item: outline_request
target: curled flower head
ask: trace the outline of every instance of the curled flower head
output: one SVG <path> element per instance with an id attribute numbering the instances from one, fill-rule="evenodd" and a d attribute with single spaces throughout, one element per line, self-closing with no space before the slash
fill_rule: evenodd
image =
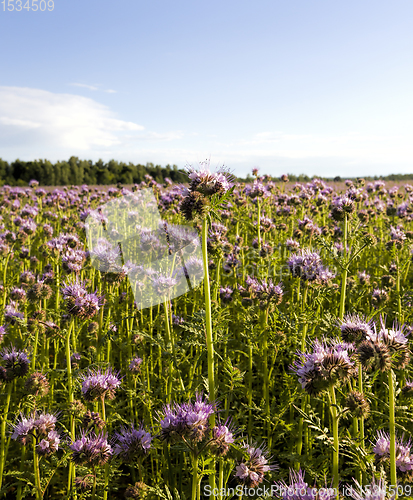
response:
<path id="1" fill-rule="evenodd" d="M 367 336 L 373 333 L 373 321 L 371 320 L 368 321 L 358 315 L 354 314 L 348 314 L 344 316 L 343 320 L 339 320 L 339 325 L 341 333 L 341 336 L 344 342 L 353 342 L 357 343 L 367 338 Z"/>
<path id="2" fill-rule="evenodd" d="M 324 284 L 331 280 L 334 276 L 329 270 L 322 265 L 321 258 L 319 254 L 308 249 L 301 249 L 296 253 L 291 255 L 287 262 L 287 264 L 293 277 L 299 277 L 302 281 L 315 282 L 319 282 L 320 284 Z"/>
<path id="3" fill-rule="evenodd" d="M 409 332 L 406 325 L 400 325 L 395 321 L 391 329 L 385 327 L 385 319 L 381 316 L 379 329 L 374 328 L 368 334 L 366 340 L 359 345 L 357 352 L 359 358 L 364 367 L 368 369 L 378 369 L 384 372 L 390 370 L 392 367 L 402 369 L 407 366 L 410 359 L 410 353 L 407 336 Z"/>
<path id="4" fill-rule="evenodd" d="M 271 458 L 269 456 L 266 448 L 264 445 L 258 446 L 255 444 L 251 445 L 245 442 L 243 446 L 245 450 L 243 461 L 237 466 L 235 476 L 239 481 L 249 488 L 257 487 L 264 479 L 265 473 L 279 468 L 277 465 L 268 463 Z"/>
<path id="5" fill-rule="evenodd" d="M 206 435 L 209 429 L 209 425 L 208 421 L 210 416 L 216 411 L 216 405 L 208 402 L 204 400 L 202 394 L 197 394 L 195 401 L 181 404 L 167 405 L 164 408 L 164 412 L 163 417 L 160 422 L 161 428 L 161 439 L 171 442 L 179 441 L 182 438 L 197 442 L 202 441 Z"/>
<path id="6" fill-rule="evenodd" d="M 81 378 L 83 380 L 82 387 L 82 394 L 86 401 L 94 401 L 100 398 L 105 398 L 106 396 L 110 399 L 114 399 L 116 390 L 121 384 L 121 379 L 118 373 L 113 372 L 112 368 L 108 368 L 105 372 L 100 369 L 94 370 L 89 369 L 87 373 L 82 375 Z"/>
<path id="7" fill-rule="evenodd" d="M 226 193 L 231 187 L 232 176 L 228 171 L 223 168 L 214 173 L 211 172 L 209 166 L 209 161 L 200 162 L 200 168 L 196 169 L 188 166 L 188 176 L 190 180 L 190 191 L 196 191 L 206 196 L 209 196 L 217 193 L 222 194 Z"/>
<path id="8" fill-rule="evenodd" d="M 310 394 L 318 395 L 329 388 L 333 384 L 346 381 L 352 375 L 355 365 L 351 355 L 354 349 L 354 345 L 347 343 L 341 343 L 337 340 L 321 341 L 317 339 L 311 344 L 312 352 L 304 352 L 298 351 L 297 355 L 299 359 L 295 361 L 291 368 L 297 375 L 302 387 Z"/>
<path id="9" fill-rule="evenodd" d="M 215 455 L 220 456 L 224 456 L 229 450 L 231 444 L 234 443 L 234 430 L 229 419 L 224 423 L 226 424 L 220 423 L 212 429 L 212 438 L 211 442 L 209 446 L 211 450 Z"/>
<path id="10" fill-rule="evenodd" d="M 125 461 L 133 461 L 142 457 L 147 454 L 151 446 L 152 437 L 150 433 L 145 431 L 142 424 L 137 430 L 133 425 L 129 428 L 124 428 L 119 432 L 115 434 L 116 443 L 114 447 L 114 453 Z"/>
<path id="11" fill-rule="evenodd" d="M 113 454 L 113 450 L 107 439 L 107 434 L 98 434 L 92 433 L 88 434 L 82 432 L 81 437 L 73 442 L 69 447 L 72 451 L 71 460 L 77 465 L 101 466 L 107 463 Z"/>
<path id="12" fill-rule="evenodd" d="M 6 380 L 10 381 L 17 377 L 21 377 L 27 374 L 29 367 L 30 363 L 26 352 L 18 350 L 13 346 L 3 349 L 0 354 L 1 358 L 2 358 L 6 376 Z"/>

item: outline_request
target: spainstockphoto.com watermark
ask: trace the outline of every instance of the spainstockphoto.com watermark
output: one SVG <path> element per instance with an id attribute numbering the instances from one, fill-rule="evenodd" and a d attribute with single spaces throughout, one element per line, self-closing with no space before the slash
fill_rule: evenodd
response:
<path id="1" fill-rule="evenodd" d="M 313 498 L 326 499 L 337 498 L 337 488 L 320 488 L 305 486 L 286 486 L 278 484 L 274 484 L 270 486 L 261 485 L 255 488 L 250 488 L 244 485 L 240 485 L 230 488 L 216 488 L 212 489 L 210 485 L 205 485 L 203 490 L 204 496 L 215 498 L 219 496 L 224 498 L 234 496 L 271 498 L 272 497 L 290 498 L 293 499 L 298 497 L 307 495 Z M 340 493 L 346 498 L 350 497 L 354 498 L 355 495 L 362 496 L 369 498 L 373 495 L 380 495 L 381 499 L 388 495 L 394 496 L 397 490 L 398 496 L 413 497 L 413 486 L 409 485 L 396 485 L 372 484 L 370 485 L 354 487 L 350 485 L 343 485 Z"/>

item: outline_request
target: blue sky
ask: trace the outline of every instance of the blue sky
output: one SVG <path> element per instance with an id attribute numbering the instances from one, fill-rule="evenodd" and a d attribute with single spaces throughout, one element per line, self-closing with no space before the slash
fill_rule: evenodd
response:
<path id="1" fill-rule="evenodd" d="M 176 164 L 180 167 L 209 159 L 212 167 L 225 165 L 238 175 L 244 175 L 257 165 L 261 172 L 278 176 L 284 173 L 333 176 L 350 176 L 413 172 L 413 29 L 413 1 L 349 0 L 339 2 L 330 0 L 210 0 L 206 2 L 183 0 L 99 0 L 54 0 L 53 11 L 17 11 L 18 1 L 5 0 L 0 9 L 0 155 L 5 160 L 45 158 L 55 161 L 70 158 L 116 160 L 137 163 Z M 9 2 L 16 8 L 8 12 Z"/>

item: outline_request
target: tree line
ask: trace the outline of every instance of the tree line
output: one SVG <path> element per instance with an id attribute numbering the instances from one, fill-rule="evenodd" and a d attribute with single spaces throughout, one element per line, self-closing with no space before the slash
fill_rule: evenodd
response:
<path id="1" fill-rule="evenodd" d="M 34 179 L 38 181 L 40 185 L 49 186 L 80 185 L 84 184 L 93 185 L 108 185 L 120 183 L 125 185 L 139 183 L 145 180 L 145 175 L 150 175 L 156 182 L 163 183 L 166 177 L 177 183 L 184 183 L 188 180 L 186 173 L 175 165 L 167 165 L 163 167 L 152 163 L 140 164 L 125 163 L 112 160 L 106 163 L 101 160 L 94 162 L 90 160 L 81 160 L 77 157 L 72 156 L 68 161 L 59 161 L 54 164 L 47 160 L 22 161 L 18 159 L 10 163 L 0 158 L 0 185 L 21 186 L 27 186 L 30 180 Z"/>

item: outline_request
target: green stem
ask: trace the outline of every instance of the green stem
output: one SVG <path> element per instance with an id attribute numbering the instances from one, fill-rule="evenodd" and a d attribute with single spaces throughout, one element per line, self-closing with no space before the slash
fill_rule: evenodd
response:
<path id="1" fill-rule="evenodd" d="M 252 342 L 250 338 L 248 340 L 249 363 L 248 366 L 248 402 L 249 406 L 248 429 L 248 435 L 251 439 L 252 433 L 252 401 L 253 395 L 252 384 L 253 378 L 252 374 L 253 370 L 253 353 Z"/>
<path id="2" fill-rule="evenodd" d="M 12 389 L 12 383 L 9 381 L 7 389 L 6 404 L 5 404 L 3 416 L 1 426 L 1 432 L 0 455 L 0 490 L 2 486 L 4 468 L 6 457 L 5 449 L 6 439 L 6 429 L 8 413 L 10 404 Z"/>
<path id="3" fill-rule="evenodd" d="M 21 449 L 20 469 L 20 472 L 23 472 L 25 467 L 26 450 L 26 446 L 24 444 Z M 20 481 L 18 486 L 17 493 L 17 500 L 21 500 L 22 498 L 22 490 L 24 485 L 24 481 Z"/>
<path id="4" fill-rule="evenodd" d="M 94 465 L 93 467 L 93 475 L 94 479 L 93 481 L 92 496 L 92 500 L 95 500 L 96 494 L 96 473 Z"/>
<path id="5" fill-rule="evenodd" d="M 347 214 L 345 214 L 344 225 L 343 249 L 344 263 L 344 268 L 342 272 L 341 293 L 340 298 L 339 319 L 343 319 L 344 314 L 345 310 L 346 288 L 347 275 L 348 271 L 347 252 L 348 227 Z"/>
<path id="6" fill-rule="evenodd" d="M 391 478 L 390 485 L 397 487 L 396 455 L 396 446 L 395 423 L 395 399 L 393 377 L 393 370 L 391 369 L 388 374 L 389 398 L 389 419 L 390 441 L 390 474 Z"/>
<path id="7" fill-rule="evenodd" d="M 33 441 L 33 463 L 35 480 L 36 496 L 36 500 L 39 500 L 43 498 L 43 494 L 41 488 L 40 472 L 39 465 L 39 460 L 38 455 L 36 451 L 36 435 Z"/>
<path id="8" fill-rule="evenodd" d="M 192 482 L 192 491 L 191 500 L 197 500 L 198 482 L 198 458 L 196 454 L 194 454 L 192 461 L 193 461 Z"/>
<path id="9" fill-rule="evenodd" d="M 66 352 L 67 375 L 68 379 L 68 391 L 69 407 L 74 400 L 73 393 L 72 371 L 71 364 L 71 352 L 70 345 L 71 333 L 74 322 L 73 317 L 70 322 L 69 331 L 66 336 L 65 350 Z M 71 490 L 72 478 L 75 474 L 75 466 L 72 461 L 69 464 L 68 478 L 67 493 L 68 498 Z M 70 436 L 73 442 L 75 440 L 75 423 L 73 413 L 71 408 L 70 415 Z"/>
<path id="10" fill-rule="evenodd" d="M 204 283 L 205 303 L 206 337 L 207 349 L 208 371 L 209 398 L 210 402 L 215 402 L 215 384 L 214 361 L 214 350 L 212 324 L 211 298 L 210 295 L 209 271 L 208 264 L 207 242 L 208 230 L 208 222 L 206 218 L 203 220 L 202 231 L 202 249 L 204 272 Z M 215 474 L 211 474 L 209 477 L 209 483 L 212 490 L 215 489 Z M 210 417 L 210 424 L 211 428 L 215 427 L 215 412 Z M 212 463 L 212 468 L 215 468 L 215 462 Z"/>
<path id="11" fill-rule="evenodd" d="M 257 200 L 257 205 L 258 213 L 257 224 L 258 242 L 258 248 L 260 251 L 261 247 L 261 237 L 260 226 L 261 212 L 261 208 L 260 199 L 258 195 Z"/>
<path id="12" fill-rule="evenodd" d="M 332 469 L 333 482 L 333 486 L 338 492 L 339 480 L 339 432 L 338 423 L 339 419 L 337 410 L 337 406 L 335 393 L 335 389 L 333 384 L 331 384 L 329 390 L 330 407 L 330 411 L 332 418 L 332 429 L 334 444 L 333 456 Z"/>
<path id="13" fill-rule="evenodd" d="M 303 441 L 304 421 L 302 416 L 299 420 L 298 430 L 297 453 L 299 455 L 301 455 L 303 446 Z M 304 288 L 303 295 L 302 293 L 301 313 L 304 314 L 306 309 L 308 292 L 308 282 L 306 282 Z M 301 351 L 304 352 L 305 351 L 307 330 L 308 330 L 308 324 L 306 319 L 303 326 L 303 329 L 301 343 Z M 307 395 L 302 397 L 301 406 L 301 410 L 306 411 Z M 308 447 L 308 429 L 306 426 L 305 431 L 305 439 Z M 300 463 L 296 463 L 296 470 L 300 470 Z M 299 288 L 298 290 L 298 300 L 299 298 Z"/>
<path id="14" fill-rule="evenodd" d="M 220 458 L 219 461 L 219 484 L 218 488 L 219 492 L 218 496 L 218 500 L 223 500 L 222 492 L 224 489 L 224 483 L 223 485 L 224 477 L 224 462 L 222 458 Z"/>
<path id="15" fill-rule="evenodd" d="M 397 274 L 396 289 L 398 304 L 398 318 L 400 325 L 403 323 L 402 304 L 401 295 L 400 290 L 401 292 L 400 282 L 400 278 L 401 278 L 400 274 L 399 259 L 399 252 L 397 248 L 396 251 L 396 256 Z"/>

